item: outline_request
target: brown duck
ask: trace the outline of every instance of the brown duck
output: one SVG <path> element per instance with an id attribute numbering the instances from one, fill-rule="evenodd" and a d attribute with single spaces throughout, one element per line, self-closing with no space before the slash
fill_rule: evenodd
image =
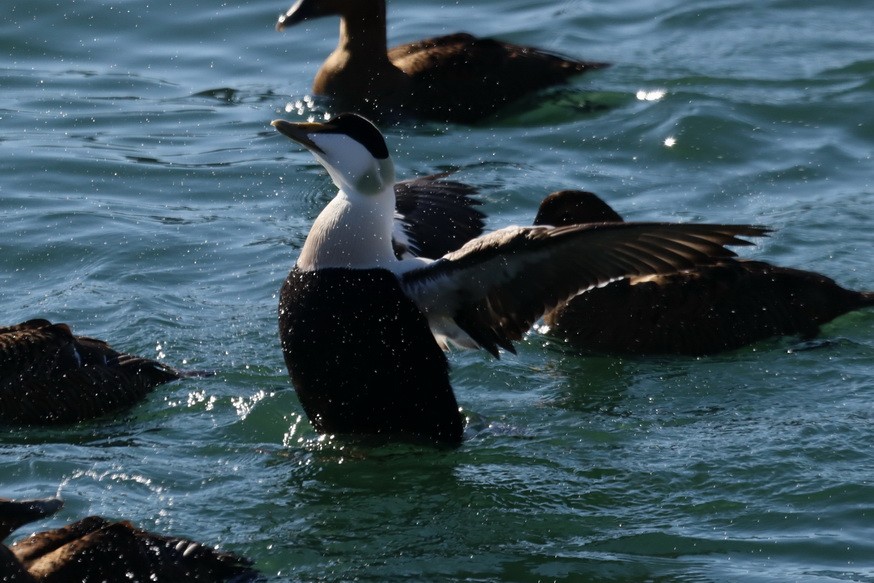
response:
<path id="1" fill-rule="evenodd" d="M 97 516 L 91 516 L 67 526 L 33 534 L 9 547 L 0 544 L 0 580 L 4 583 L 85 583 L 92 582 L 121 583 L 139 582 L 194 583 L 240 582 L 257 580 L 258 575 L 250 566 L 249 561 L 233 554 L 202 546 L 189 540 L 155 534 L 137 528 L 127 521 L 112 522 Z M 55 512 L 63 505 L 58 499 L 17 501 L 0 498 L 0 543 L 19 527 Z"/>
<path id="2" fill-rule="evenodd" d="M 593 352 L 627 354 L 669 354 L 704 355 L 734 349 L 775 336 L 796 335 L 805 339 L 817 336 L 820 326 L 847 312 L 874 305 L 874 293 L 846 290 L 829 278 L 817 273 L 782 267 L 759 261 L 726 258 L 712 264 L 671 274 L 632 278 L 614 282 L 576 297 L 548 313 L 544 319 L 552 334 L 567 340 L 570 345 Z M 621 216 L 593 193 L 580 191 L 561 191 L 549 195 L 541 204 L 534 224 L 557 226 L 582 223 L 621 222 Z"/>
<path id="3" fill-rule="evenodd" d="M 74 335 L 67 324 L 55 324 L 43 319 L 34 319 L 12 326 L 0 327 L 0 423 L 27 424 L 58 424 L 82 421 L 133 405 L 157 386 L 187 375 L 154 360 L 118 352 L 101 340 Z"/>
<path id="4" fill-rule="evenodd" d="M 55 513 L 63 504 L 59 499 L 51 499 L 16 501 L 0 498 L 0 583 L 34 583 L 35 581 L 18 558 L 3 542 L 13 532 L 24 525 Z"/>
<path id="5" fill-rule="evenodd" d="M 417 41 L 387 49 L 385 0 L 300 0 L 278 19 L 278 31 L 306 20 L 326 16 L 340 16 L 340 39 L 337 47 L 320 68 L 313 83 L 313 93 L 333 98 L 338 108 L 352 110 L 377 119 L 392 119 L 410 115 L 439 121 L 474 123 L 527 94 L 564 82 L 569 78 L 587 71 L 605 67 L 606 63 L 572 60 L 534 48 L 459 33 Z"/>

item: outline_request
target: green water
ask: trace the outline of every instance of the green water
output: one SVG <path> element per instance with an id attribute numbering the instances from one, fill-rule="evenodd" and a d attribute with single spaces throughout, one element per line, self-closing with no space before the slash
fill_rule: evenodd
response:
<path id="1" fill-rule="evenodd" d="M 275 318 L 278 290 L 315 216 L 335 192 L 321 167 L 267 124 L 276 117 L 303 119 L 326 111 L 306 98 L 316 68 L 336 42 L 336 20 L 317 21 L 282 34 L 272 31 L 275 16 L 288 5 L 265 0 L 237 2 L 12 1 L 0 26 L 0 218 L 0 290 L 5 324 L 40 316 L 70 323 L 76 332 L 104 338 L 117 347 L 186 368 L 216 370 L 217 375 L 165 385 L 129 413 L 65 429 L 0 428 L 0 497 L 63 496 L 65 510 L 34 528 L 58 526 L 90 514 L 129 519 L 151 530 L 187 536 L 249 556 L 271 581 L 708 581 L 874 581 L 874 407 L 874 311 L 851 314 L 830 324 L 815 341 L 776 340 L 704 360 L 576 357 L 535 333 L 499 361 L 477 352 L 452 353 L 454 387 L 471 421 L 465 446 L 454 452 L 334 443 L 313 434 L 290 387 L 279 350 Z M 620 1 L 611 3 L 504 0 L 452 3 L 392 1 L 389 9 L 390 43 L 465 29 L 616 65 L 477 127 L 415 123 L 386 132 L 401 177 L 457 168 L 457 178 L 480 187 L 491 227 L 530 222 L 539 199 L 554 189 L 582 187 L 597 191 L 629 219 L 763 223 L 778 230 L 744 255 L 825 273 L 851 288 L 871 288 L 874 122 L 873 8 L 861 2 Z"/>

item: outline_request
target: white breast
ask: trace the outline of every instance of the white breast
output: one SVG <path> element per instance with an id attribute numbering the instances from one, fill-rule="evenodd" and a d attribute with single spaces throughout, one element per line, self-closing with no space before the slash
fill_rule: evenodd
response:
<path id="1" fill-rule="evenodd" d="M 360 195 L 348 196 L 341 190 L 316 219 L 309 233 L 297 263 L 298 268 L 305 271 L 327 268 L 341 268 L 364 269 L 376 267 L 392 268 L 397 262 L 391 243 L 395 200 L 392 187 L 384 193 L 364 196 Z"/>

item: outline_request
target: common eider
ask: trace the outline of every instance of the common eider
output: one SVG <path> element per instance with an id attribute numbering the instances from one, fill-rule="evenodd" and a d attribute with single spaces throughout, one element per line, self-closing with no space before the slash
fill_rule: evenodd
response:
<path id="1" fill-rule="evenodd" d="M 12 326 L 0 327 L 0 423 L 15 424 L 63 424 L 91 419 L 135 404 L 158 385 L 178 379 L 185 374 L 154 360 L 118 352 L 102 340 L 74 335 L 67 324 L 54 324 L 44 319 L 34 319 Z"/>
<path id="2" fill-rule="evenodd" d="M 768 229 L 750 226 L 628 223 L 558 227 L 508 227 L 473 239 L 459 249 L 435 259 L 416 257 L 398 260 L 391 245 L 395 172 L 385 141 L 375 126 L 363 117 L 346 112 L 324 123 L 292 123 L 281 119 L 271 123 L 277 130 L 307 148 L 325 168 L 340 191 L 318 216 L 280 293 L 279 330 L 286 365 L 304 410 L 317 432 L 368 435 L 455 445 L 463 439 L 463 420 L 449 380 L 448 361 L 442 350 L 449 344 L 484 348 L 497 357 L 499 347 L 512 352 L 513 345 L 544 312 L 577 293 L 622 277 L 671 272 L 735 255 L 724 246 L 750 244 L 738 236 L 763 236 Z"/>
<path id="3" fill-rule="evenodd" d="M 18 501 L 4 498 L 0 498 L 0 582 L 7 583 L 35 583 L 35 579 L 30 575 L 13 552 L 3 543 L 14 531 L 29 523 L 51 515 L 61 508 L 63 504 L 61 500 L 54 498 L 50 499 L 24 500 Z"/>
<path id="4" fill-rule="evenodd" d="M 113 522 L 97 516 L 90 516 L 61 528 L 35 533 L 15 543 L 10 547 L 0 544 L 0 581 L 11 583 L 58 583 L 99 581 L 109 583 L 124 583 L 131 581 L 166 583 L 207 583 L 256 581 L 259 576 L 247 559 L 184 539 L 151 533 L 135 527 L 128 521 Z M 28 523 L 55 512 L 63 505 L 59 499 L 16 501 L 0 498 L 0 525 L 1 543 L 12 531 Z"/>
<path id="5" fill-rule="evenodd" d="M 380 119 L 391 119 L 409 116 L 448 122 L 473 123 L 528 94 L 566 81 L 571 77 L 591 70 L 606 67 L 606 63 L 573 60 L 535 48 L 459 33 L 412 42 L 387 49 L 385 0 L 300 0 L 278 19 L 276 27 L 280 30 L 306 20 L 327 16 L 340 16 L 340 37 L 338 46 L 322 65 L 315 78 L 312 89 L 315 94 L 329 96 L 340 110 L 347 109 Z"/>
<path id="6" fill-rule="evenodd" d="M 714 263 L 675 273 L 637 277 L 616 281 L 565 302 L 546 314 L 544 319 L 552 334 L 585 351 L 618 354 L 673 354 L 699 356 L 735 349 L 775 336 L 796 335 L 806 339 L 816 336 L 821 325 L 852 310 L 874 305 L 874 293 L 847 290 L 829 278 L 817 273 L 782 267 L 759 261 L 726 258 Z M 592 193 L 581 191 L 562 191 L 550 194 L 541 204 L 534 224 L 555 226 L 623 220 L 612 208 Z"/>

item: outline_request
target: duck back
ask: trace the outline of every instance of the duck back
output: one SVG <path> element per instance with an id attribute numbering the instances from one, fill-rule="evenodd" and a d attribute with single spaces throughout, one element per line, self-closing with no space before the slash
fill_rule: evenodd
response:
<path id="1" fill-rule="evenodd" d="M 116 351 L 104 341 L 82 336 L 74 336 L 67 324 L 54 324 L 42 318 L 0 328 L 0 423 L 37 424 L 71 423 L 93 418 L 132 405 L 158 385 L 180 378 L 180 373 L 160 362 Z"/>
<path id="2" fill-rule="evenodd" d="M 548 315 L 546 321 L 555 335 L 565 338 L 572 345 L 588 351 L 609 353 L 706 355 L 735 349 L 776 336 L 791 335 L 807 339 L 818 335 L 820 326 L 850 311 L 874 305 L 874 294 L 847 290 L 828 277 L 813 272 L 781 267 L 758 261 L 729 260 L 716 265 L 670 275 L 616 282 L 580 295 Z"/>
<path id="3" fill-rule="evenodd" d="M 478 38 L 468 33 L 457 33 L 390 48 L 389 60 L 410 78 L 410 102 L 415 104 L 416 113 L 421 116 L 465 123 L 471 123 L 488 116 L 524 96 L 548 87 L 566 82 L 570 77 L 592 70 L 605 67 L 604 63 L 578 61 L 537 49 L 486 38 Z"/>

